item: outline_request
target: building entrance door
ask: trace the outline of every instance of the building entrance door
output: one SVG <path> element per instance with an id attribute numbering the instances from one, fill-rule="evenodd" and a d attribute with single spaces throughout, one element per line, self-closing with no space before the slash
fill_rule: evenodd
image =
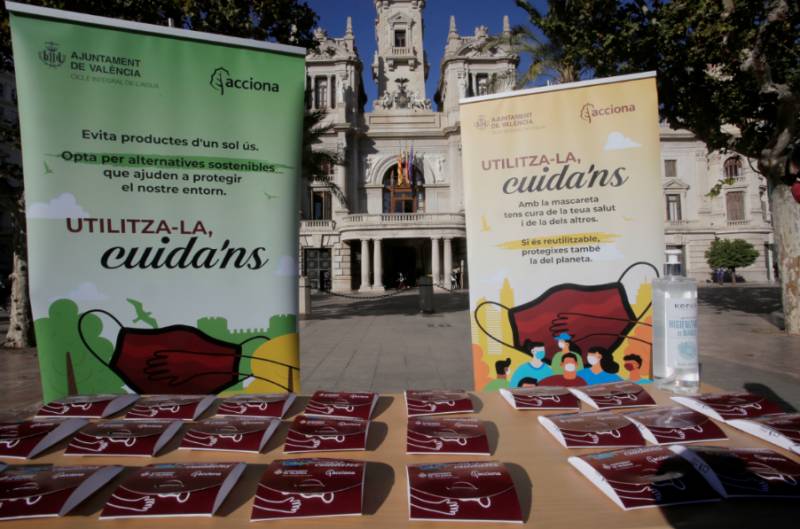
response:
<path id="1" fill-rule="evenodd" d="M 312 289 L 328 291 L 331 287 L 331 250 L 328 248 L 319 249 L 307 248 L 304 251 L 304 266 L 305 274 L 308 279 Z"/>
<path id="2" fill-rule="evenodd" d="M 397 288 L 400 274 L 404 277 L 406 286 L 415 286 L 420 277 L 428 273 L 427 264 L 430 259 L 430 251 L 425 246 L 425 241 L 421 239 L 384 239 L 382 244 L 384 255 L 383 261 L 384 277 L 384 285 L 388 288 Z"/>

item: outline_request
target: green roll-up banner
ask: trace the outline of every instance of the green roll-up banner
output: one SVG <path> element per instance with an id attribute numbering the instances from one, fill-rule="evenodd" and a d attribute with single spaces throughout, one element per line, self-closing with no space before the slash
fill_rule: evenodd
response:
<path id="1" fill-rule="evenodd" d="M 23 153 L 31 298 L 45 403 L 68 394 L 135 392 L 145 394 L 261 393 L 298 390 L 297 287 L 298 197 L 301 148 L 305 49 L 7 3 L 10 12 Z"/>

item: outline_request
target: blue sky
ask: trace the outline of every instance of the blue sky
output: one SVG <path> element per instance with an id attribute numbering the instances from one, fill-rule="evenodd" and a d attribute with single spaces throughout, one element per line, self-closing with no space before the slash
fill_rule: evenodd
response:
<path id="1" fill-rule="evenodd" d="M 476 26 L 487 25 L 491 34 L 499 33 L 502 29 L 502 15 L 509 15 L 512 26 L 519 24 L 528 24 L 528 19 L 525 12 L 516 6 L 514 0 L 428 0 L 422 15 L 425 23 L 424 34 L 424 41 L 430 65 L 430 72 L 426 85 L 427 97 L 432 99 L 439 79 L 439 68 L 448 32 L 450 15 L 455 15 L 458 30 L 460 35 L 472 35 Z M 341 37 L 344 33 L 347 15 L 352 17 L 357 49 L 364 65 L 363 79 L 365 88 L 369 101 L 365 110 L 370 111 L 372 107 L 372 101 L 376 96 L 376 87 L 372 80 L 370 68 L 372 57 L 376 48 L 374 25 L 376 13 L 373 0 L 306 0 L 309 6 L 319 14 L 319 23 L 332 37 Z M 547 2 L 543 0 L 535 0 L 534 4 L 540 7 Z"/>

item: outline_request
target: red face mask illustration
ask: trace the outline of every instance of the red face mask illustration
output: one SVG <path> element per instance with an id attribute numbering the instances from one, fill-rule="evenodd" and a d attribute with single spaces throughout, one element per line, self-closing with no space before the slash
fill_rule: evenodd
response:
<path id="1" fill-rule="evenodd" d="M 141 394 L 216 394 L 250 376 L 240 372 L 239 364 L 242 357 L 242 346 L 255 339 L 269 340 L 266 336 L 253 337 L 238 344 L 226 342 L 212 337 L 193 327 L 182 325 L 174 325 L 156 329 L 126 328 L 110 313 L 100 310 L 92 310 L 81 315 L 78 322 L 78 333 L 88 351 L 117 374 L 131 390 Z M 104 361 L 86 341 L 81 325 L 85 317 L 93 313 L 102 313 L 114 320 L 121 327 L 110 362 Z"/>
<path id="2" fill-rule="evenodd" d="M 529 342 L 553 343 L 554 337 L 564 332 L 571 335 L 571 343 L 579 346 L 585 354 L 589 347 L 601 347 L 612 352 L 623 342 L 645 312 L 649 309 L 649 305 L 638 316 L 633 312 L 625 289 L 621 282 L 626 273 L 634 267 L 641 265 L 651 267 L 658 275 L 656 267 L 648 263 L 634 263 L 625 270 L 617 282 L 597 285 L 580 285 L 567 283 L 554 286 L 530 302 L 511 308 L 492 302 L 484 302 L 475 308 L 475 319 L 481 329 L 492 339 L 529 355 L 525 347 Z M 513 344 L 506 344 L 482 327 L 477 312 L 486 304 L 499 306 L 506 309 L 513 336 Z M 554 350 L 549 350 L 548 358 L 552 358 Z"/>

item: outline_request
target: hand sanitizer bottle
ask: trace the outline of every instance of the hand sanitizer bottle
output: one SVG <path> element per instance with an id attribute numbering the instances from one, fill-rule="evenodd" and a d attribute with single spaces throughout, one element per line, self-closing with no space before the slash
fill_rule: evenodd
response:
<path id="1" fill-rule="evenodd" d="M 667 250 L 664 277 L 652 281 L 653 308 L 653 374 L 660 387 L 672 392 L 689 394 L 699 392 L 699 369 L 697 339 L 697 287 L 695 281 L 682 276 L 680 262 L 680 250 Z"/>

